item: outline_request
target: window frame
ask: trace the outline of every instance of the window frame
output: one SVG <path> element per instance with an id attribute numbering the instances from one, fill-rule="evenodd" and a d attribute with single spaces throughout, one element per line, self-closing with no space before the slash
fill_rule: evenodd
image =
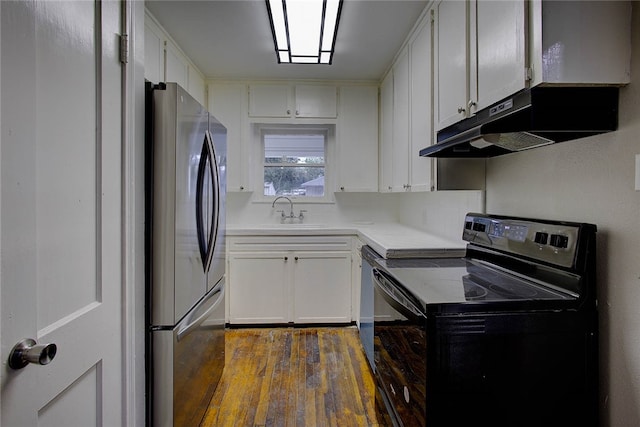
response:
<path id="1" fill-rule="evenodd" d="M 254 153 L 254 157 L 256 160 L 254 170 L 254 183 L 253 202 L 264 203 L 272 203 L 278 195 L 264 195 L 264 174 L 265 168 L 268 164 L 265 163 L 265 151 L 264 134 L 308 134 L 311 132 L 316 132 L 325 135 L 324 148 L 324 196 L 318 197 L 296 195 L 286 196 L 297 203 L 335 203 L 333 192 L 334 175 L 333 160 L 333 155 L 335 140 L 335 124 L 289 124 L 253 123 Z"/>

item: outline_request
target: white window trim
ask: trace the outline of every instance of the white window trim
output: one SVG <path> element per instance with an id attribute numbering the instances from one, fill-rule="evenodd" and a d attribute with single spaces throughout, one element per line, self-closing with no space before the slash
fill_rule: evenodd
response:
<path id="1" fill-rule="evenodd" d="M 334 192 L 335 175 L 336 171 L 335 166 L 335 153 L 336 124 L 317 124 L 263 123 L 252 123 L 252 155 L 255 160 L 253 170 L 254 190 L 252 200 L 253 203 L 272 203 L 277 196 L 265 196 L 263 188 L 264 186 L 264 144 L 262 137 L 263 131 L 275 131 L 292 132 L 299 129 L 310 130 L 316 130 L 326 134 L 325 145 L 325 184 L 324 197 L 287 196 L 297 204 L 331 204 L 335 203 Z"/>

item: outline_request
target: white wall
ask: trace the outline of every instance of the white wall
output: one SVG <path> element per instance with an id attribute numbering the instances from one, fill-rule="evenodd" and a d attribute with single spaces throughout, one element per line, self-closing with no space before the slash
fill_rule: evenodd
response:
<path id="1" fill-rule="evenodd" d="M 619 427 L 640 426 L 640 192 L 634 190 L 635 155 L 640 153 L 640 3 L 634 3 L 632 22 L 632 83 L 621 90 L 619 122 L 619 131 L 492 159 L 487 162 L 486 199 L 487 212 L 499 214 L 519 215 L 595 223 L 598 227 L 597 260 L 600 319 L 600 402 L 602 426 Z"/>
<path id="2" fill-rule="evenodd" d="M 465 215 L 470 212 L 484 212 L 484 191 L 437 191 L 424 193 L 409 193 L 401 195 L 398 217 L 399 222 L 439 236 L 454 240 L 461 240 Z"/>

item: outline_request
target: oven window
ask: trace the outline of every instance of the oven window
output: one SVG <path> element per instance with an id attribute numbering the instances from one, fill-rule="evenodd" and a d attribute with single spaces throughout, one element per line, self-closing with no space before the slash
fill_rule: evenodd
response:
<path id="1" fill-rule="evenodd" d="M 403 425 L 425 425 L 426 409 L 426 322 L 410 320 L 393 307 L 385 298 L 383 291 L 376 287 L 374 293 L 375 314 L 374 319 L 374 357 L 378 384 L 391 406 L 388 410 L 394 418 L 401 420 Z"/>

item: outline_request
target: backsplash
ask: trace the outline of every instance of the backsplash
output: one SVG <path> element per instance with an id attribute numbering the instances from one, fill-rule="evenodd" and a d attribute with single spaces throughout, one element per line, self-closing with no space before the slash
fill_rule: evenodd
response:
<path id="1" fill-rule="evenodd" d="M 373 223 L 401 223 L 443 237 L 455 240 L 460 239 L 464 215 L 468 212 L 484 212 L 484 191 L 445 191 L 425 193 L 335 193 L 335 203 L 307 203 L 293 199 L 294 215 L 298 215 L 301 209 L 305 210 L 303 222 L 311 224 L 321 224 L 331 226 L 354 226 Z M 277 211 L 283 209 L 288 215 L 290 207 L 285 200 L 280 200 L 274 209 L 270 203 L 253 202 L 250 193 L 231 193 L 227 194 L 227 227 L 279 223 L 281 214 Z"/>

